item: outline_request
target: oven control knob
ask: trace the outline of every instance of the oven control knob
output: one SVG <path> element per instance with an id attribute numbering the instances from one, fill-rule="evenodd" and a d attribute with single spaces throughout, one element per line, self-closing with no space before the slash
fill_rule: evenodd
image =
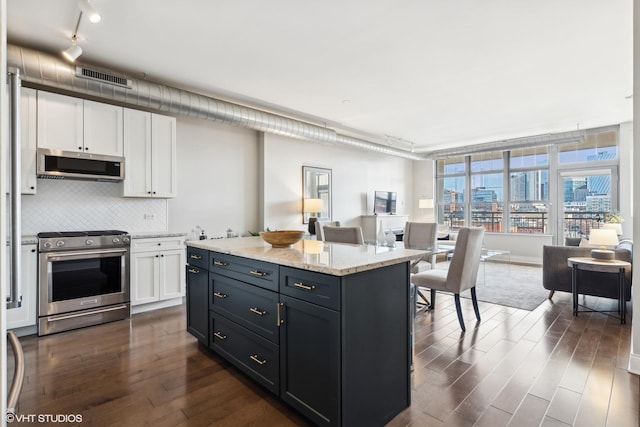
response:
<path id="1" fill-rule="evenodd" d="M 56 240 L 56 245 L 57 247 L 61 247 L 64 246 L 65 242 L 61 240 L 57 241 Z"/>
<path id="2" fill-rule="evenodd" d="M 91 245 L 95 242 L 91 239 L 87 239 L 85 242 L 86 245 Z"/>
<path id="3" fill-rule="evenodd" d="M 123 243 L 129 243 L 130 240 L 129 237 L 123 237 L 123 240 L 122 238 Z"/>
<path id="4" fill-rule="evenodd" d="M 112 241 L 115 245 L 116 244 L 120 243 L 120 239 L 118 237 L 114 237 Z"/>
<path id="5" fill-rule="evenodd" d="M 43 247 L 48 248 L 52 247 L 51 242 L 47 241 L 43 243 Z"/>

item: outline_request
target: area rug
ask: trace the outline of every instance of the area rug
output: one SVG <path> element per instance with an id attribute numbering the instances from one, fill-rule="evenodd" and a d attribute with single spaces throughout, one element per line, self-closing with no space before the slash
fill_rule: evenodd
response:
<path id="1" fill-rule="evenodd" d="M 478 279 L 476 287 L 476 294 L 479 301 L 487 302 L 531 311 L 538 307 L 548 296 L 549 291 L 542 287 L 542 267 L 514 265 L 504 263 L 486 262 L 480 265 L 478 273 Z M 436 268 L 447 268 L 449 263 L 438 263 Z M 461 297 L 470 298 L 470 291 L 461 293 Z"/>

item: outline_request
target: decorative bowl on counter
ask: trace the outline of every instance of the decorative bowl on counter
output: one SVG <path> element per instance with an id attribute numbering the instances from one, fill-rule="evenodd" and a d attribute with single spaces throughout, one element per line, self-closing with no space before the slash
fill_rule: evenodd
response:
<path id="1" fill-rule="evenodd" d="M 275 248 L 283 248 L 288 247 L 293 244 L 297 242 L 303 238 L 305 232 L 298 230 L 279 230 L 277 231 L 264 231 L 259 233 L 262 239 L 264 240 Z"/>

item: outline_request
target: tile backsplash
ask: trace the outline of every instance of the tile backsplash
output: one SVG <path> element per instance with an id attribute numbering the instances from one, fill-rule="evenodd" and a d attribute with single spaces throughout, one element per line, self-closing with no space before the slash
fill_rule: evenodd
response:
<path id="1" fill-rule="evenodd" d="M 130 232 L 144 232 L 167 231 L 167 199 L 125 198 L 121 197 L 123 190 L 122 183 L 97 182 L 89 181 L 38 179 L 37 195 L 22 195 L 22 235 L 32 235 L 46 231 L 58 231 L 118 229 Z"/>

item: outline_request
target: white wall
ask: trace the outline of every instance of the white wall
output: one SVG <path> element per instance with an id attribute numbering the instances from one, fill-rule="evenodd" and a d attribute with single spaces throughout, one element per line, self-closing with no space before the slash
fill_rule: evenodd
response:
<path id="1" fill-rule="evenodd" d="M 412 209 L 413 216 L 417 221 L 436 222 L 435 213 L 435 208 L 431 209 L 419 209 L 418 204 L 418 200 L 422 198 L 433 199 L 435 204 L 435 186 L 434 182 L 435 170 L 435 162 L 432 160 L 427 160 L 423 161 L 413 161 L 413 191 L 414 197 Z"/>
<path id="2" fill-rule="evenodd" d="M 302 166 L 311 166 L 332 169 L 332 216 L 334 220 L 339 220 L 345 225 L 360 225 L 360 215 L 373 213 L 372 193 L 376 190 L 396 191 L 398 197 L 397 214 L 412 214 L 413 197 L 413 161 L 355 149 L 345 146 L 301 141 L 278 135 L 265 134 L 263 139 L 264 161 L 264 226 L 273 229 L 307 229 L 302 220 Z"/>
<path id="3" fill-rule="evenodd" d="M 258 209 L 258 187 L 259 183 L 257 133 L 251 130 L 209 121 L 180 117 L 177 117 L 178 197 L 168 200 L 168 230 L 174 232 L 190 232 L 197 225 L 201 226 L 209 237 L 224 237 L 228 228 L 246 235 L 248 230 L 255 230 L 258 225 L 257 215 Z"/>

